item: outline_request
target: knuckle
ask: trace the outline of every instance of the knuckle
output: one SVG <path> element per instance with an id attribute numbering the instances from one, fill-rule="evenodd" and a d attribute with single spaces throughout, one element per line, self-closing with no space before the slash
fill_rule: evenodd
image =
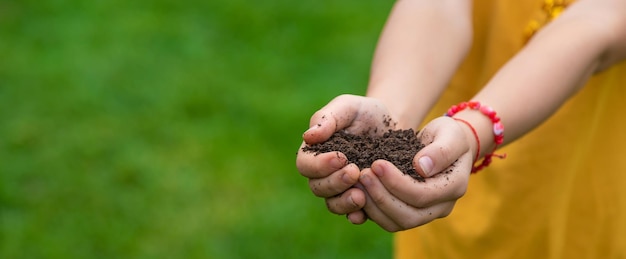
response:
<path id="1" fill-rule="evenodd" d="M 387 202 L 387 200 L 385 196 L 380 194 L 374 194 L 370 193 L 371 198 L 373 202 L 379 206 L 384 206 Z"/>
<path id="2" fill-rule="evenodd" d="M 452 149 L 450 146 L 446 145 L 440 145 L 437 147 L 439 153 L 444 160 L 445 161 L 449 161 L 452 156 Z"/>

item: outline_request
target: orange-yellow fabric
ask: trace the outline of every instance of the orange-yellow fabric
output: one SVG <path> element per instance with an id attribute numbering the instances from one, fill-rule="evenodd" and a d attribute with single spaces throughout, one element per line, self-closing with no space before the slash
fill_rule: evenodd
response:
<path id="1" fill-rule="evenodd" d="M 458 202 L 451 215 L 423 226 L 396 234 L 394 248 L 395 258 L 626 258 L 626 61 L 592 77 L 588 84 L 547 121 L 522 138 L 498 151 L 509 156 L 503 160 L 496 159 L 489 167 L 471 177 L 467 193 Z M 474 9 L 474 46 L 468 58 L 452 81 L 450 89 L 436 106 L 431 117 L 438 116 L 452 104 L 470 99 L 504 63 L 524 46 L 524 30 L 530 21 L 542 14 L 542 0 L 514 1 L 477 0 Z"/>

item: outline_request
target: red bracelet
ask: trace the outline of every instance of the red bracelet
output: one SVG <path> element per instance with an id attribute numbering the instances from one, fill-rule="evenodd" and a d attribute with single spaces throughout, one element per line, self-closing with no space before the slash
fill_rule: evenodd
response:
<path id="1" fill-rule="evenodd" d="M 479 158 L 480 152 L 480 140 L 478 136 L 477 132 L 473 126 L 468 122 L 465 120 L 457 118 L 452 118 L 455 120 L 463 123 L 467 125 L 471 130 L 474 136 L 477 143 L 477 152 L 475 157 L 473 161 L 473 163 L 477 162 Z"/>
<path id="2" fill-rule="evenodd" d="M 454 105 L 448 109 L 448 111 L 443 115 L 450 117 L 463 110 L 467 108 L 480 111 L 492 121 L 493 125 L 493 129 L 495 146 L 492 152 L 485 155 L 481 164 L 473 167 L 471 172 L 475 173 L 487 166 L 492 162 L 492 157 L 495 156 L 502 159 L 506 158 L 506 154 L 500 155 L 492 153 L 497 149 L 498 145 L 502 144 L 504 139 L 504 128 L 499 117 L 497 116 L 495 111 L 491 107 L 482 105 L 476 101 L 471 101 L 469 102 L 463 102 L 457 105 Z M 469 122 L 455 118 L 456 120 L 461 121 L 469 126 L 473 132 L 476 138 L 478 144 L 477 159 L 480 152 L 480 142 L 478 138 L 478 135 L 474 129 Z"/>

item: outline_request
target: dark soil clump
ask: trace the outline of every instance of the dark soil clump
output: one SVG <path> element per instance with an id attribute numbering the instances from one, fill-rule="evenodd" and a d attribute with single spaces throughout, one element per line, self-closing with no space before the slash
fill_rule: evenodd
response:
<path id="1" fill-rule="evenodd" d="M 374 161 L 379 159 L 383 159 L 392 163 L 401 171 L 419 181 L 425 181 L 422 177 L 416 173 L 412 163 L 415 154 L 425 146 L 417 139 L 416 134 L 411 128 L 407 130 L 390 130 L 381 136 L 377 136 L 355 135 L 341 131 L 334 133 L 326 142 L 303 147 L 303 151 L 317 154 L 335 151 L 338 151 L 346 155 L 349 163 L 355 163 L 360 169 L 369 168 Z"/>

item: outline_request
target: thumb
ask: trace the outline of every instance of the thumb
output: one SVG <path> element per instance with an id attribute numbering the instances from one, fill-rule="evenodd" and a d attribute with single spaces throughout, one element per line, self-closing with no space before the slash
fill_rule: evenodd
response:
<path id="1" fill-rule="evenodd" d="M 309 145 L 324 142 L 334 133 L 345 128 L 349 127 L 357 116 L 358 109 L 360 105 L 360 101 L 358 96 L 350 95 L 340 95 L 334 99 L 321 109 L 314 113 L 310 121 L 310 128 L 304 132 L 303 137 L 304 142 Z"/>
<path id="2" fill-rule="evenodd" d="M 462 156 L 468 153 L 470 148 L 465 138 L 463 130 L 452 119 L 445 117 L 434 119 L 417 135 L 421 142 L 426 145 L 414 156 L 413 165 L 418 173 L 424 177 L 430 177 L 446 169 Z"/>

